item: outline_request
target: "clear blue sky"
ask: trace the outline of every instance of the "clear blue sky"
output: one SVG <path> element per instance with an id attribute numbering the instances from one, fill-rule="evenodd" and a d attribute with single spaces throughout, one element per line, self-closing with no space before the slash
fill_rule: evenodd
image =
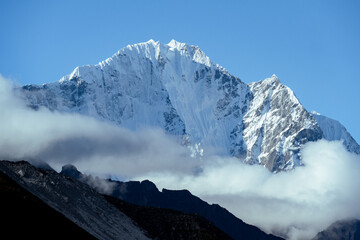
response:
<path id="1" fill-rule="evenodd" d="M 281 82 L 292 88 L 304 106 L 309 110 L 316 110 L 322 114 L 337 119 L 343 124 L 360 144 L 360 1 L 351 0 L 345 1 L 320 0 L 298 1 L 293 0 L 233 1 L 134 1 L 35 1 L 22 1 L 0 0 L 0 74 L 21 84 L 52 82 L 71 72 L 76 66 L 96 63 L 109 57 L 121 48 L 127 45 L 152 39 L 167 43 L 172 39 L 199 46 L 212 60 L 226 68 L 229 72 L 247 82 L 258 81 L 275 74 L 279 77 Z"/>

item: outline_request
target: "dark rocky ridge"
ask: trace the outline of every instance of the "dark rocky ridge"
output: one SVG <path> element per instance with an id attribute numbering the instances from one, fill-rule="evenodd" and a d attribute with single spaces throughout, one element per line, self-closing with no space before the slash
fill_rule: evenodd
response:
<path id="1" fill-rule="evenodd" d="M 161 193 L 157 188 L 155 184 L 147 180 L 140 182 L 136 181 L 124 182 L 108 180 L 113 186 L 113 191 L 111 196 L 132 204 L 149 207 L 173 209 L 179 211 L 189 214 L 198 214 L 211 222 L 220 229 L 234 239 L 252 239 L 257 240 L 264 239 L 283 239 L 275 236 L 266 234 L 256 227 L 245 223 L 236 217 L 224 208 L 216 204 L 210 205 L 199 198 L 193 195 L 187 190 L 171 190 L 163 189 Z M 66 165 L 63 169 L 62 174 L 73 177 L 79 177 L 78 180 L 87 182 L 85 175 L 79 174 L 80 172 L 73 166 Z"/>
<path id="2" fill-rule="evenodd" d="M 191 239 L 204 240 L 230 240 L 232 238 L 219 229 L 213 224 L 199 215 L 187 214 L 172 209 L 149 207 L 132 204 L 116 198 L 108 196 L 105 196 L 106 199 L 117 207 L 128 216 L 134 220 L 139 226 L 146 230 L 150 237 L 154 239 L 170 239 L 187 240 Z"/>
<path id="3" fill-rule="evenodd" d="M 271 235 L 262 232 L 259 228 L 245 223 L 236 217 L 224 208 L 216 204 L 209 205 L 208 203 L 193 195 L 187 190 L 170 190 L 164 189 L 160 192 L 152 182 L 146 180 L 141 182 L 116 182 L 116 186 L 112 195 L 113 196 L 128 202 L 145 206 L 159 207 L 173 209 L 186 213 L 193 214 L 198 214 L 202 216 L 215 224 L 215 225 L 235 239 L 282 239 Z"/>

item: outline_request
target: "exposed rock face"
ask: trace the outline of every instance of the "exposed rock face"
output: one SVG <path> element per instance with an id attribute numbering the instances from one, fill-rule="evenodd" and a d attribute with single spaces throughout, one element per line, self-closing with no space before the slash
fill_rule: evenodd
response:
<path id="1" fill-rule="evenodd" d="M 290 89 L 280 83 L 276 76 L 248 85 L 232 75 L 219 65 L 213 63 L 198 47 L 174 41 L 164 44 L 151 40 L 147 42 L 127 46 L 111 57 L 93 66 L 78 67 L 69 75 L 63 77 L 60 81 L 39 86 L 33 85 L 23 86 L 22 91 L 29 106 L 34 109 L 44 106 L 52 110 L 80 113 L 117 124 L 123 127 L 134 130 L 145 127 L 159 127 L 169 134 L 177 136 L 179 142 L 189 145 L 201 144 L 206 154 L 207 150 L 216 150 L 218 154 L 235 156 L 251 164 L 262 164 L 273 172 L 290 169 L 301 164 L 300 147 L 308 141 L 315 141 L 324 137 L 322 129 L 312 115 L 307 112 Z"/>
<path id="2" fill-rule="evenodd" d="M 259 82 L 250 84 L 251 91 L 254 97 L 251 103 L 249 110 L 243 118 L 244 129 L 243 136 L 248 148 L 246 161 L 253 164 L 258 162 L 273 171 L 277 171 L 281 169 L 290 169 L 301 164 L 301 160 L 298 154 L 302 145 L 309 141 L 315 141 L 322 138 L 323 134 L 317 123 L 301 104 L 289 88 L 281 84 L 276 76 L 272 77 Z"/>

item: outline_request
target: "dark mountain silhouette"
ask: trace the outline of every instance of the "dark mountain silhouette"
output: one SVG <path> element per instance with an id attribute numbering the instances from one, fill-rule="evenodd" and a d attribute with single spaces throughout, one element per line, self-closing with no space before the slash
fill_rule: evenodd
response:
<path id="1" fill-rule="evenodd" d="M 112 195 L 113 196 L 128 202 L 145 206 L 159 207 L 164 208 L 174 209 L 185 213 L 198 214 L 204 217 L 215 224 L 215 225 L 235 239 L 254 239 L 258 240 L 263 239 L 281 239 L 279 238 L 265 233 L 256 227 L 245 223 L 241 220 L 237 218 L 226 209 L 216 204 L 209 205 L 208 203 L 193 195 L 187 190 L 170 190 L 164 189 L 160 192 L 155 185 L 155 184 L 147 180 L 140 182 L 116 182 L 116 186 Z"/>
<path id="2" fill-rule="evenodd" d="M 185 240 L 189 239 L 208 240 L 213 240 L 217 239 L 222 240 L 227 240 L 232 238 L 219 229 L 212 223 L 199 215 L 187 214 L 175 210 L 163 208 L 149 207 L 132 204 L 124 201 L 120 199 L 109 196 L 105 196 L 106 199 L 124 213 L 131 218 L 142 228 L 147 231 L 150 237 L 154 239 L 181 239 Z"/>
<path id="3" fill-rule="evenodd" d="M 113 185 L 113 191 L 111 196 L 133 204 L 144 206 L 160 208 L 166 208 L 175 210 L 190 214 L 198 214 L 211 222 L 234 239 L 252 239 L 256 240 L 269 239 L 282 239 L 265 233 L 256 227 L 245 223 L 241 220 L 237 218 L 227 210 L 216 204 L 209 205 L 208 203 L 193 195 L 187 190 L 171 190 L 163 189 L 160 193 L 155 184 L 148 180 L 145 180 L 141 182 L 135 181 L 124 182 L 109 180 L 107 181 Z M 66 165 L 60 173 L 74 178 L 87 183 L 87 177 L 79 172 L 74 166 Z"/>

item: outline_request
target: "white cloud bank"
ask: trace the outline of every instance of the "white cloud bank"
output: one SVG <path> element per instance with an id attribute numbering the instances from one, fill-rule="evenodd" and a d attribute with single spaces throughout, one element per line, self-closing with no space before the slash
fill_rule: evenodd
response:
<path id="1" fill-rule="evenodd" d="M 190 153 L 184 148 L 179 146 L 168 136 L 158 129 L 150 129 L 138 132 L 134 132 L 86 117 L 75 114 L 63 114 L 41 109 L 36 112 L 27 108 L 13 94 L 11 85 L 0 76 L 0 159 L 9 159 L 42 160 L 58 168 L 67 163 L 75 164 L 81 171 L 102 175 L 109 174 L 142 180 L 147 178 L 155 182 L 159 188 L 180 189 L 188 189 L 194 194 L 210 202 L 218 203 L 246 222 L 260 227 L 265 231 L 283 235 L 290 239 L 310 239 L 318 232 L 337 220 L 353 217 L 360 218 L 360 173 L 360 157 L 347 152 L 340 142 L 328 142 L 323 140 L 307 144 L 302 151 L 303 161 L 306 166 L 297 168 L 293 171 L 273 174 L 263 167 L 242 164 L 237 159 L 212 156 L 205 157 L 200 161 L 188 157 Z M 201 165 L 202 171 L 193 172 Z"/>
<path id="2" fill-rule="evenodd" d="M 323 140 L 317 142 L 307 143 L 302 152 L 305 167 L 298 167 L 294 171 L 275 174 L 271 173 L 261 166 L 251 166 L 240 163 L 235 159 L 213 159 L 204 167 L 204 171 L 198 177 L 185 174 L 179 175 L 158 173 L 145 176 L 154 181 L 158 186 L 173 189 L 187 188 L 194 194 L 210 202 L 218 203 L 246 222 L 260 227 L 266 231 L 285 236 L 290 239 L 311 239 L 318 232 L 337 220 L 354 217 L 360 218 L 360 207 L 359 203 L 360 197 L 360 157 L 346 151 L 341 142 L 330 142 Z"/>

